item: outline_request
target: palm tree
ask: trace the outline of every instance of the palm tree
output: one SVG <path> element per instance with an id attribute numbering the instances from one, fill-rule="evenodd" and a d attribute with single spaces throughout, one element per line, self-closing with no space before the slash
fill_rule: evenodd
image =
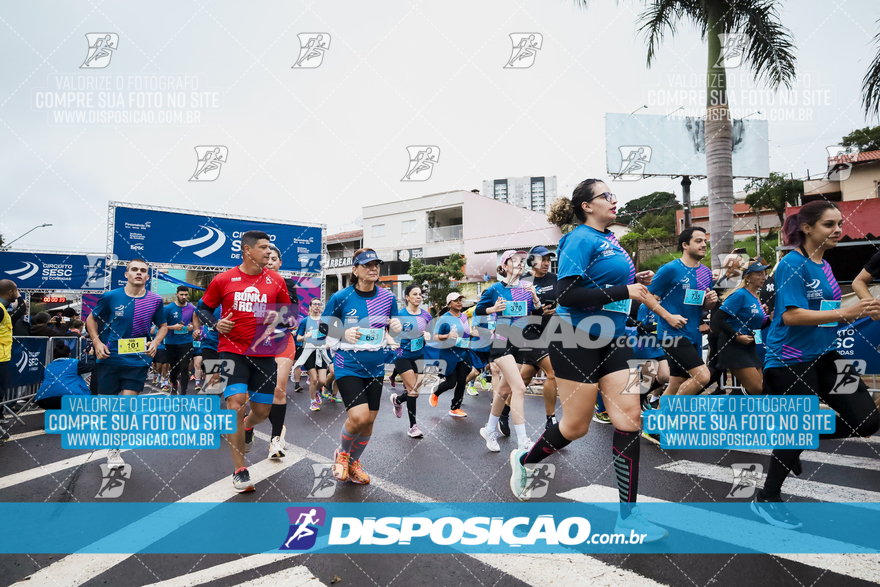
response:
<path id="1" fill-rule="evenodd" d="M 871 64 L 863 80 L 862 93 L 862 104 L 864 108 L 866 116 L 876 115 L 880 115 L 880 32 L 873 38 L 878 45 L 878 52 Z"/>
<path id="2" fill-rule="evenodd" d="M 711 249 L 720 253 L 733 250 L 734 243 L 733 222 L 734 199 L 732 171 L 732 124 L 727 99 L 725 56 L 731 57 L 730 49 L 738 45 L 742 53 L 742 63 L 751 68 L 758 81 L 765 81 L 773 91 L 784 85 L 790 89 L 795 77 L 795 63 L 793 40 L 789 30 L 782 26 L 773 0 L 645 0 L 646 9 L 639 17 L 640 30 L 645 34 L 648 46 L 647 65 L 651 66 L 667 33 L 674 36 L 679 25 L 686 21 L 696 26 L 708 44 L 707 91 L 707 111 L 704 128 L 709 199 Z M 723 254 L 712 254 L 713 266 L 718 267 L 723 259 Z M 588 0 L 576 0 L 577 4 L 586 7 Z M 748 41 L 743 45 L 736 44 L 737 39 Z"/>

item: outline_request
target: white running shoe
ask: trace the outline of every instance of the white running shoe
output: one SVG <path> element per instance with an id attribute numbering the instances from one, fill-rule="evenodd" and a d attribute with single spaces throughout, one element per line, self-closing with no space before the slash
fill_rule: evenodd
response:
<path id="1" fill-rule="evenodd" d="M 107 455 L 107 462 L 109 469 L 113 470 L 122 468 L 125 464 L 125 463 L 121 456 L 121 451 L 118 449 L 109 449 Z"/>
<path id="2" fill-rule="evenodd" d="M 500 452 L 500 446 L 497 440 L 498 433 L 494 430 L 489 430 L 485 427 L 481 427 L 480 432 L 481 437 L 486 441 L 486 446 L 489 451 L 494 452 Z"/>
<path id="3" fill-rule="evenodd" d="M 532 443 L 530 439 L 526 438 L 524 438 L 518 442 L 518 449 L 521 450 L 525 450 L 527 453 L 531 448 L 533 443 Z"/>
<path id="4" fill-rule="evenodd" d="M 270 459 L 279 459 L 284 457 L 285 455 L 284 449 L 286 448 L 285 435 L 286 437 L 286 425 L 282 427 L 281 436 L 276 436 L 271 438 L 269 456 Z"/>

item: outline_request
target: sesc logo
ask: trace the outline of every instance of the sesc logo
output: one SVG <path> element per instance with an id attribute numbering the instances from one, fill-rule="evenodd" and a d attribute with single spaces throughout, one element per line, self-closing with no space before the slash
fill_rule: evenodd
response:
<path id="1" fill-rule="evenodd" d="M 199 257 L 203 258 L 219 250 L 225 243 L 227 238 L 224 232 L 216 228 L 203 225 L 199 225 L 208 233 L 203 235 L 198 235 L 192 239 L 180 241 L 171 241 L 175 244 L 182 248 L 194 247 L 200 245 L 207 245 L 192 253 Z"/>
<path id="2" fill-rule="evenodd" d="M 287 538 L 279 550 L 293 550 L 300 551 L 312 549 L 317 539 L 319 525 L 323 528 L 326 518 L 326 512 L 324 508 L 318 507 L 290 507 L 286 509 L 290 522 L 290 526 Z"/>
<path id="3" fill-rule="evenodd" d="M 7 273 L 5 274 L 16 276 L 17 279 L 24 280 L 28 279 L 36 274 L 40 269 L 39 265 L 35 263 L 31 262 L 24 262 L 24 267 L 19 269 L 4 272 Z"/>

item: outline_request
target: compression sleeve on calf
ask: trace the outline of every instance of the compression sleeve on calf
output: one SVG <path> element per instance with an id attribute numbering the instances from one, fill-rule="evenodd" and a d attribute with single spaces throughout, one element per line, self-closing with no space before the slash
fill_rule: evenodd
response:
<path id="1" fill-rule="evenodd" d="M 561 292 L 558 299 L 560 305 L 568 307 L 593 308 L 613 302 L 629 299 L 629 292 L 626 285 L 613 286 L 608 288 L 589 288 L 584 286 L 583 278 L 576 276 L 570 276 L 558 280 L 558 291 Z"/>

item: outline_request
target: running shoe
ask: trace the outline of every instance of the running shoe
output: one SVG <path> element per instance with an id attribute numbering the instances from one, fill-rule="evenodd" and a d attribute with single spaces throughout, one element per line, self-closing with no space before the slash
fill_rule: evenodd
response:
<path id="1" fill-rule="evenodd" d="M 349 463 L 348 476 L 350 481 L 357 484 L 370 484 L 370 477 L 364 470 L 359 460 Z"/>
<path id="2" fill-rule="evenodd" d="M 125 464 L 125 463 L 121 456 L 121 451 L 118 449 L 109 449 L 107 455 L 107 464 L 109 469 L 113 470 L 122 468 Z"/>
<path id="3" fill-rule="evenodd" d="M 313 411 L 320 411 L 320 405 L 319 403 L 315 401 L 311 401 L 310 406 L 310 410 Z"/>
<path id="4" fill-rule="evenodd" d="M 301 384 L 297 383 L 297 384 L 294 391 L 297 393 L 301 393 L 303 392 L 303 388 Z"/>
<path id="5" fill-rule="evenodd" d="M 190 378 L 191 381 L 194 381 L 195 379 L 195 377 L 193 373 Z"/>
<path id="6" fill-rule="evenodd" d="M 802 527 L 802 522 L 789 511 L 782 501 L 780 496 L 766 498 L 761 495 L 763 491 L 757 491 L 750 506 L 752 511 L 768 523 L 776 527 L 788 529 L 797 529 Z"/>
<path id="7" fill-rule="evenodd" d="M 467 386 L 466 391 L 468 395 L 474 396 L 478 396 L 480 394 L 479 393 L 476 388 L 476 385 L 475 381 L 471 381 L 471 382 L 467 384 Z"/>
<path id="8" fill-rule="evenodd" d="M 555 415 L 548 415 L 547 417 L 546 415 L 545 430 L 551 429 L 550 428 L 558 423 L 557 419 Z"/>
<path id="9" fill-rule="evenodd" d="M 283 426 L 280 436 L 275 436 L 271 438 L 269 456 L 270 459 L 279 459 L 285 456 L 284 450 L 286 446 L 285 438 L 286 434 L 286 426 Z"/>
<path id="10" fill-rule="evenodd" d="M 641 437 L 645 439 L 659 447 L 661 446 L 660 434 L 653 434 L 642 431 Z"/>
<path id="11" fill-rule="evenodd" d="M 333 396 L 328 391 L 324 390 L 325 391 L 322 391 L 320 395 L 321 395 L 322 399 L 326 400 L 331 401 L 333 400 Z"/>
<path id="12" fill-rule="evenodd" d="M 499 419 L 497 427 L 500 434 L 504 436 L 509 437 L 510 435 L 509 416 L 502 415 Z"/>
<path id="13" fill-rule="evenodd" d="M 170 389 L 170 384 L 167 380 L 163 380 L 161 384 L 161 390 L 164 391 L 169 391 Z"/>
<path id="14" fill-rule="evenodd" d="M 481 427 L 480 432 L 481 437 L 486 441 L 486 446 L 489 451 L 494 452 L 500 452 L 500 446 L 497 440 L 498 433 L 494 430 L 490 430 L 486 427 Z"/>
<path id="15" fill-rule="evenodd" d="M 251 492 L 255 490 L 254 484 L 251 482 L 248 470 L 246 467 L 242 467 L 233 474 L 233 487 L 235 491 L 239 493 L 246 492 Z"/>
<path id="16" fill-rule="evenodd" d="M 402 417 L 403 410 L 403 406 L 397 402 L 398 394 L 394 393 L 390 397 L 393 408 L 394 415 L 398 418 Z"/>
<path id="17" fill-rule="evenodd" d="M 531 448 L 533 443 L 532 443 L 530 439 L 526 438 L 524 438 L 518 442 L 518 447 L 520 450 L 524 450 L 528 452 Z"/>
<path id="18" fill-rule="evenodd" d="M 408 434 L 411 438 L 421 438 L 425 436 L 417 424 L 415 424 L 409 429 Z"/>
<path id="19" fill-rule="evenodd" d="M 626 519 L 622 519 L 619 512 L 613 534 L 623 534 L 628 537 L 634 534 L 646 534 L 641 543 L 651 542 L 659 540 L 668 536 L 668 532 L 665 529 L 650 522 L 645 519 L 638 506 L 632 508 L 630 515 Z"/>
<path id="20" fill-rule="evenodd" d="M 322 403 L 322 399 L 320 393 L 318 393 L 316 392 L 314 401 L 313 399 L 312 401 L 313 401 L 319 405 L 323 404 Z"/>
<path id="21" fill-rule="evenodd" d="M 254 442 L 254 432 L 253 428 L 247 429 L 247 415 L 244 420 L 243 424 L 245 428 L 245 453 L 251 452 Z"/>
<path id="22" fill-rule="evenodd" d="M 336 403 L 341 403 L 344 401 L 338 396 L 333 396 L 332 398 L 335 404 Z"/>
<path id="23" fill-rule="evenodd" d="M 393 378 L 390 378 L 390 384 L 392 388 L 395 388 L 396 386 L 395 378 L 391 377 Z"/>
<path id="24" fill-rule="evenodd" d="M 455 409 L 457 410 L 450 410 L 449 413 L 450 416 L 458 418 L 462 418 L 467 417 L 466 413 L 460 409 Z"/>
<path id="25" fill-rule="evenodd" d="M 334 454 L 334 463 L 332 469 L 334 477 L 340 481 L 347 481 L 349 477 L 349 466 L 350 454 L 345 452 L 341 452 L 337 449 Z"/>
<path id="26" fill-rule="evenodd" d="M 487 381 L 485 377 L 480 377 L 480 383 L 482 388 L 487 391 L 491 391 L 491 384 Z"/>
<path id="27" fill-rule="evenodd" d="M 521 501 L 528 501 L 531 496 L 532 483 L 536 473 L 535 469 L 530 470 L 522 464 L 522 460 L 528 452 L 524 450 L 518 449 L 512 451 L 509 459 L 511 467 L 510 487 L 515 497 Z"/>
<path id="28" fill-rule="evenodd" d="M 201 380 L 196 380 L 195 383 L 195 390 L 197 391 L 201 391 Z"/>
<path id="29" fill-rule="evenodd" d="M 437 407 L 439 398 L 437 395 L 432 393 L 429 398 L 429 404 L 433 407 Z"/>
<path id="30" fill-rule="evenodd" d="M 607 424 L 611 423 L 610 417 L 608 416 L 607 412 L 603 411 L 603 412 L 596 411 L 593 416 L 592 420 L 598 423 Z"/>

